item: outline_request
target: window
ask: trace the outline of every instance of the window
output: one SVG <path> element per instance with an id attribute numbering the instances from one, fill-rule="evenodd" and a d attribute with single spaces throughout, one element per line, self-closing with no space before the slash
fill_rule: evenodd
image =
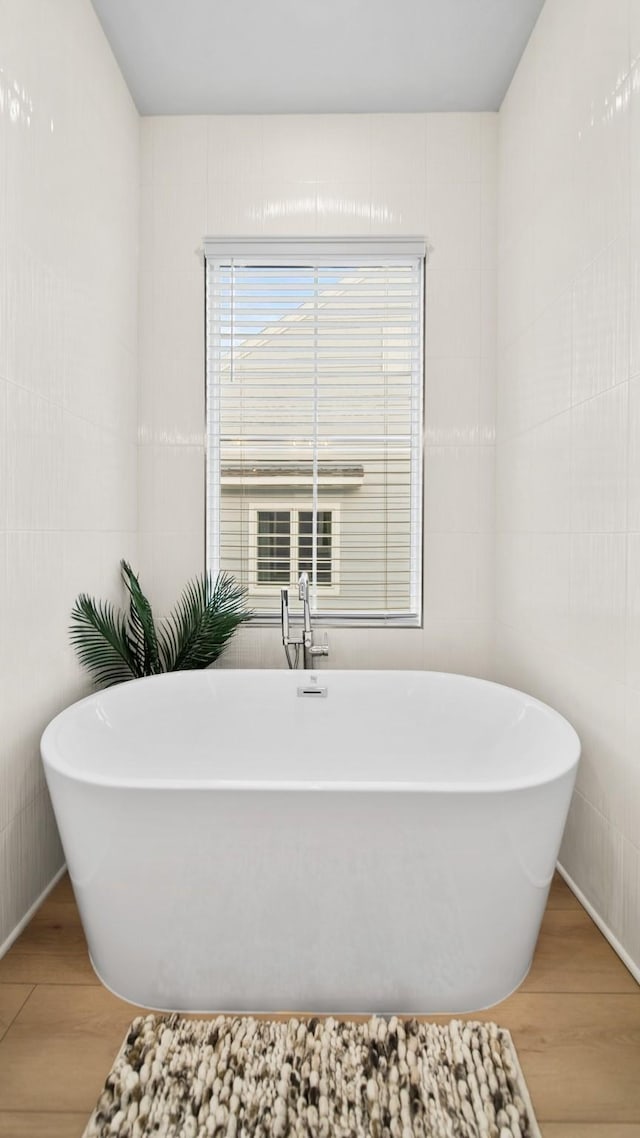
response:
<path id="1" fill-rule="evenodd" d="M 284 508 L 284 502 L 254 503 L 251 507 L 251 561 L 249 584 L 252 590 L 260 590 L 264 600 L 266 591 L 275 590 L 278 596 L 281 588 L 295 585 L 301 573 L 306 571 L 311 581 L 313 574 L 313 508 L 311 504 L 304 506 L 300 504 Z M 339 559 L 340 505 L 332 502 L 316 510 L 316 577 L 318 590 L 326 595 L 330 589 L 336 595 L 339 588 Z"/>
<path id="2" fill-rule="evenodd" d="M 411 239 L 369 241 L 205 240 L 207 316 L 207 560 L 210 571 L 229 570 L 248 587 L 251 607 L 266 620 L 278 617 L 280 588 L 293 585 L 302 571 L 309 573 L 312 609 L 319 620 L 418 625 L 421 620 L 422 504 L 423 308 L 424 243 Z"/>
<path id="3" fill-rule="evenodd" d="M 292 577 L 291 511 L 271 510 L 257 510 L 256 574 L 256 582 L 259 586 L 276 584 L 290 585 Z"/>
<path id="4" fill-rule="evenodd" d="M 317 563 L 315 571 L 318 589 L 332 585 L 332 511 L 320 508 L 316 513 L 316 521 Z M 314 573 L 313 556 L 313 522 L 314 514 L 312 510 L 298 512 L 298 538 L 297 542 L 298 556 L 298 572 L 306 571 L 310 576 Z"/>

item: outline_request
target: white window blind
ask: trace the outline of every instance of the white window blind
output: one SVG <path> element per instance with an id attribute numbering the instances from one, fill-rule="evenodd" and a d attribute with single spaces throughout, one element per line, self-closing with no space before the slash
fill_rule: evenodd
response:
<path id="1" fill-rule="evenodd" d="M 312 608 L 319 619 L 417 624 L 421 621 L 422 519 L 423 311 L 424 243 L 413 239 L 382 241 L 205 241 L 207 326 L 207 558 L 210 571 L 228 570 L 250 588 L 249 601 L 257 614 L 269 618 L 279 613 L 279 596 L 288 564 L 293 578 L 301 561 L 310 575 Z M 257 588 L 255 566 L 263 561 L 269 517 L 281 513 L 270 556 L 281 559 L 271 587 L 266 570 Z M 327 588 L 327 518 L 331 504 L 340 511 L 340 543 L 332 552 L 332 588 Z M 303 518 L 304 557 L 273 553 L 288 548 L 286 517 Z"/>

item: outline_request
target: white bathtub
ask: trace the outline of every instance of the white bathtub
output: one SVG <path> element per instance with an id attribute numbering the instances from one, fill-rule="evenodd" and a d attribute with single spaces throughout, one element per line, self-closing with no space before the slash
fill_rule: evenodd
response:
<path id="1" fill-rule="evenodd" d="M 304 672 L 221 670 L 174 674 L 135 681 L 89 697 L 60 714 L 45 731 L 41 744 L 45 770 L 94 967 L 104 983 L 122 998 L 151 1008 L 202 1011 L 462 1012 L 489 1007 L 520 985 L 530 966 L 574 783 L 581 744 L 571 725 L 549 707 L 512 689 L 467 677 L 426 672 L 320 671 L 314 681 Z M 323 694 L 297 694 L 303 686 L 326 688 Z"/>

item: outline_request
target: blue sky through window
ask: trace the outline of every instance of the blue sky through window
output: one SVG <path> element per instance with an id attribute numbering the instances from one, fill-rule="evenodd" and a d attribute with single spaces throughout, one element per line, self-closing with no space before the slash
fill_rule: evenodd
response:
<path id="1" fill-rule="evenodd" d="M 235 286 L 232 290 L 230 272 L 228 287 L 221 287 L 219 294 L 222 305 L 227 301 L 229 314 L 229 324 L 221 326 L 222 336 L 230 337 L 232 333 L 231 320 L 231 307 L 233 299 L 233 338 L 235 347 L 245 338 L 258 335 L 281 322 L 287 315 L 313 299 L 316 292 L 315 277 L 317 270 L 312 267 L 288 267 L 249 266 L 234 268 Z M 319 292 L 332 287 L 340 281 L 346 270 L 320 268 Z"/>

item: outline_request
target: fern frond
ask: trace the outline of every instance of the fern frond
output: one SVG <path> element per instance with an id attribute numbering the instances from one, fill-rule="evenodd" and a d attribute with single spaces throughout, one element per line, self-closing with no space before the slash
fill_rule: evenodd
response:
<path id="1" fill-rule="evenodd" d="M 71 614 L 70 639 L 81 663 L 91 674 L 95 684 L 107 687 L 136 677 L 135 662 L 128 641 L 125 615 L 109 602 L 100 602 L 82 593 L 75 602 Z"/>
<path id="2" fill-rule="evenodd" d="M 238 626 L 249 619 L 252 613 L 244 607 L 246 591 L 230 574 L 220 573 L 215 581 L 209 573 L 188 582 L 174 610 L 167 619 L 159 635 L 159 644 L 163 667 L 166 671 L 189 670 L 206 668 L 217 659 Z"/>
<path id="3" fill-rule="evenodd" d="M 138 578 L 127 561 L 123 559 L 120 563 L 122 579 L 129 595 L 128 627 L 127 632 L 130 650 L 136 661 L 136 676 L 146 676 L 157 674 L 161 669 L 157 636 L 151 604 L 141 590 Z"/>

